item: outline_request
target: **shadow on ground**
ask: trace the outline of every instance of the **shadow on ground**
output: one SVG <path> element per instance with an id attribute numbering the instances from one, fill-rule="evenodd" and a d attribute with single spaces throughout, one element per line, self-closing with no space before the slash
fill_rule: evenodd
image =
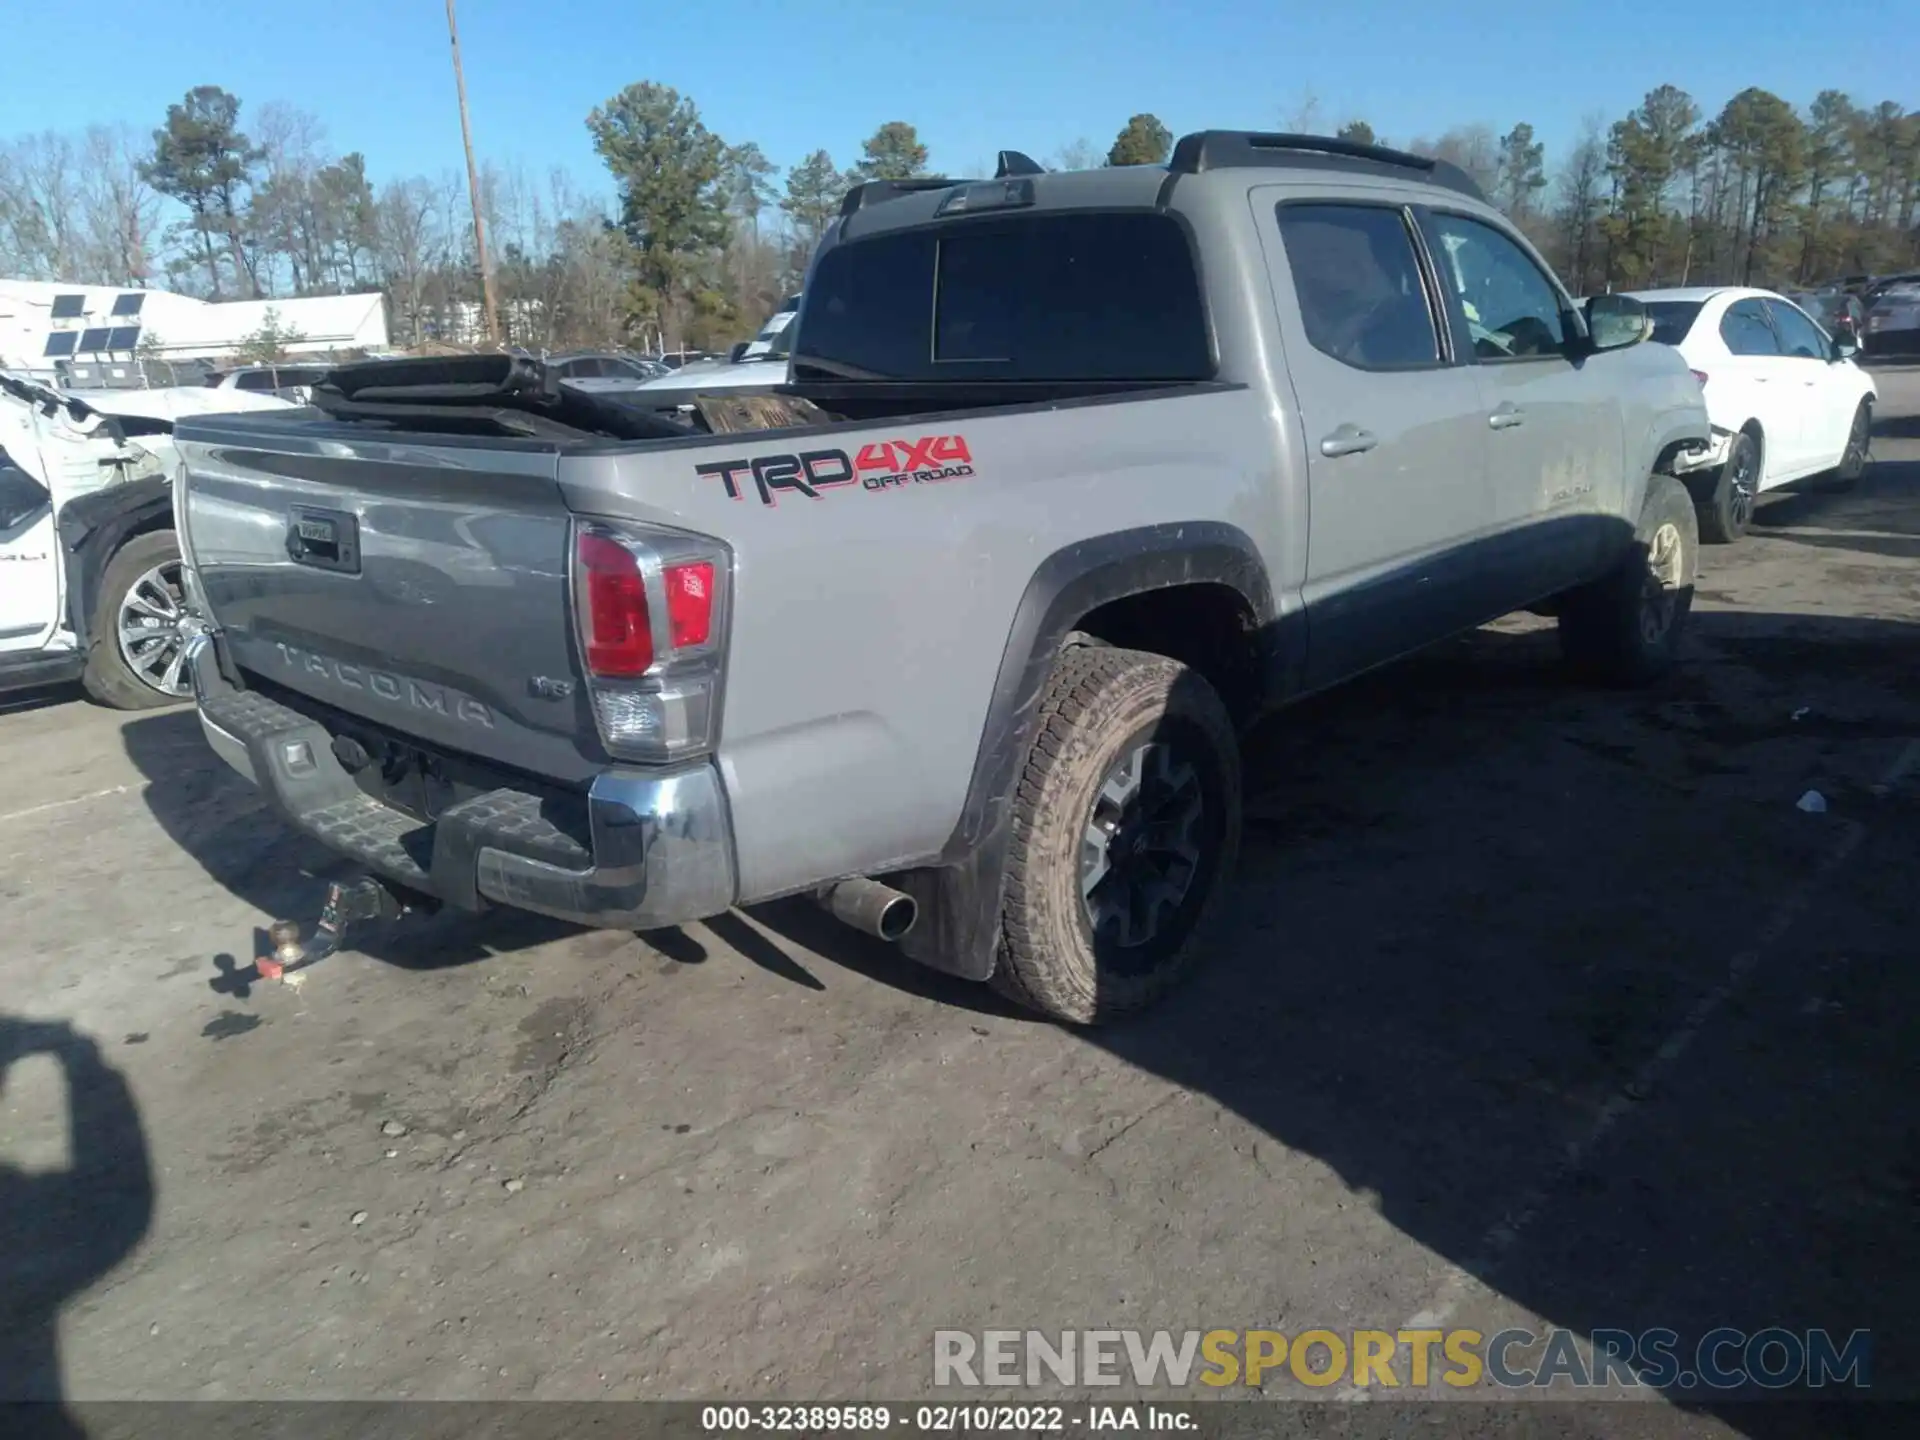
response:
<path id="1" fill-rule="evenodd" d="M 1920 730 L 1920 627 L 1835 616 L 1697 611 L 1690 667 L 1654 693 L 1595 693 L 1565 676 L 1551 630 L 1485 631 L 1285 713 L 1248 745 L 1247 835 L 1226 944 L 1193 982 L 1152 1015 L 1084 1039 L 1239 1115 L 1288 1148 L 1322 1159 L 1407 1237 L 1549 1323 L 1577 1330 L 1678 1331 L 1682 1357 L 1715 1328 L 1870 1331 L 1873 1395 L 1920 1398 L 1909 1298 L 1920 1291 L 1920 970 L 1912 964 L 1920 921 L 1920 805 L 1875 793 L 1874 782 Z M 1888 1433 L 1886 1412 L 1767 1401 L 1750 1388 L 1714 1414 L 1754 1439 Z M 762 918 L 818 954 L 885 976 L 889 952 L 798 908 Z M 887 978 L 938 998 L 998 1012 L 995 996 L 897 965 Z M 1355 1309 L 1353 1324 L 1394 1326 L 1410 1318 Z M 1795 801 L 1817 787 L 1830 809 L 1809 815 Z M 1672 1392 L 1683 1406 L 1708 1399 L 1698 1385 Z"/>
<path id="2" fill-rule="evenodd" d="M 103 1059 L 94 1041 L 62 1022 L 38 1022 L 0 1014 L 0 1097 L 5 1097 L 18 1065 L 34 1057 L 49 1057 L 59 1068 L 65 1091 L 67 1164 L 49 1171 L 31 1172 L 0 1158 L 0 1402 L 58 1402 L 64 1393 L 57 1332 L 61 1307 L 120 1263 L 148 1231 L 154 1209 L 154 1180 L 139 1114 L 125 1079 Z M 34 1435 L 82 1435 L 85 1431 L 56 1405 L 42 1405 L 30 1413 Z"/>
<path id="3" fill-rule="evenodd" d="M 330 880 L 349 878 L 364 872 L 288 827 L 266 806 L 253 786 L 222 764 L 208 748 L 194 711 L 182 708 L 135 718 L 121 731 L 126 753 L 144 779 L 143 801 L 171 841 L 193 858 L 214 882 L 252 908 L 273 917 L 295 919 L 308 929 L 319 919 Z M 443 968 L 545 943 L 579 932 L 577 927 L 520 912 L 502 912 L 483 918 L 450 913 L 410 918 L 399 925 L 365 924 L 352 931 L 352 948 L 375 959 L 409 969 Z M 243 999 L 259 978 L 252 959 L 267 948 L 265 932 L 254 932 L 249 953 L 214 956 L 208 978 L 215 990 Z"/>

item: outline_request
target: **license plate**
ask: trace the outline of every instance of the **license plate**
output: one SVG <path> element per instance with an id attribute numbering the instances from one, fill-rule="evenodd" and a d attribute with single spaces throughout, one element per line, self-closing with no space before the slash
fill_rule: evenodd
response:
<path id="1" fill-rule="evenodd" d="M 321 543 L 332 544 L 336 539 L 336 528 L 331 521 L 302 518 L 297 521 L 297 531 L 302 539 Z"/>

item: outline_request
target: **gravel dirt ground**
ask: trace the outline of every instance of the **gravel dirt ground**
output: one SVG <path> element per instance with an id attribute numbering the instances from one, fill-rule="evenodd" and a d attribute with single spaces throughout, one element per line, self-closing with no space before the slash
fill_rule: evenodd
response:
<path id="1" fill-rule="evenodd" d="M 64 695 L 8 702 L 0 831 L 0 1398 L 908 1398 L 929 1393 L 934 1329 L 1470 1326 L 1872 1329 L 1875 1394 L 1920 1395 L 1912 1301 L 1920 1274 L 1920 939 L 1920 370 L 1884 370 L 1875 463 L 1857 489 L 1771 498 L 1744 544 L 1706 551 L 1686 671 L 1652 694 L 1594 693 L 1562 676 L 1546 622 L 1510 620 L 1275 719 L 1249 748 L 1249 836 L 1227 951 L 1159 1014 L 1104 1033 L 1073 1033 L 1010 1012 L 987 991 L 919 970 L 798 903 L 638 938 L 522 919 L 433 918 L 368 929 L 296 987 L 248 978 L 261 928 L 274 916 L 315 917 L 329 857 L 287 834 L 207 751 L 189 711 L 122 717 Z M 1699 1433 L 1797 1434 L 1805 1411 L 1761 1404 L 1687 1416 Z M 1648 1406 L 1606 1406 L 1591 1433 L 1639 1434 Z"/>

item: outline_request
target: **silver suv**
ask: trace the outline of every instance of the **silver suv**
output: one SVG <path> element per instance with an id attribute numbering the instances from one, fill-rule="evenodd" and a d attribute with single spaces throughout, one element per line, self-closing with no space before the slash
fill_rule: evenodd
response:
<path id="1" fill-rule="evenodd" d="M 208 626 L 192 662 L 206 737 L 296 825 L 403 891 L 467 909 L 512 906 L 610 927 L 659 928 L 799 892 L 938 969 L 985 980 L 1054 1017 L 1095 1022 L 1149 1004 L 1195 962 L 1227 903 L 1240 832 L 1240 729 L 1261 713 L 1521 607 L 1557 614 L 1568 658 L 1607 681 L 1648 682 L 1672 665 L 1691 599 L 1697 541 L 1693 504 L 1673 475 L 1710 435 L 1698 384 L 1628 298 L 1575 302 L 1523 236 L 1450 165 L 1325 138 L 1210 131 L 1181 139 L 1168 165 L 1053 174 L 1008 151 L 992 180 L 873 182 L 853 191 L 808 273 L 790 364 L 752 392 L 613 405 L 559 383 L 526 357 L 472 357 L 336 369 L 308 414 L 193 418 L 176 431 L 186 469 L 177 496 L 191 586 Z"/>

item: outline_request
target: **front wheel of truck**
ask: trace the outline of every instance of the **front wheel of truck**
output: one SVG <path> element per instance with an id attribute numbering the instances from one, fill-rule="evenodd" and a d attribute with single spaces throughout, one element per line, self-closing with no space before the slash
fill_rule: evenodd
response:
<path id="1" fill-rule="evenodd" d="M 1196 672 L 1164 656 L 1125 649 L 1075 646 L 1061 652 L 1042 698 L 1039 731 L 1017 784 L 994 984 L 1013 1000 L 1062 1020 L 1090 1025 L 1151 1006 L 1191 969 L 1216 927 L 1238 852 L 1241 825 L 1240 758 L 1234 728 L 1218 693 Z"/>
<path id="2" fill-rule="evenodd" d="M 1694 506 L 1686 489 L 1672 477 L 1656 474 L 1650 478 L 1635 536 L 1614 568 L 1599 579 L 1564 594 L 1559 607 L 1559 631 L 1563 653 L 1576 668 L 1608 683 L 1628 686 L 1649 684 L 1673 668 L 1691 608 L 1700 538 Z"/>

